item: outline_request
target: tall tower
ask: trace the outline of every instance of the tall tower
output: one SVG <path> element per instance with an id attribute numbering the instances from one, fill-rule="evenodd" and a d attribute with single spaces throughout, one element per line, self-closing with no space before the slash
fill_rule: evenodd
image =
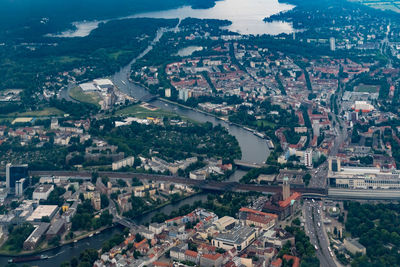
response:
<path id="1" fill-rule="evenodd" d="M 335 42 L 335 38 L 333 37 L 332 36 L 329 40 L 330 45 L 330 49 L 331 51 L 335 51 L 336 47 Z"/>
<path id="2" fill-rule="evenodd" d="M 283 200 L 285 200 L 290 197 L 290 187 L 289 180 L 287 176 L 285 176 L 283 180 L 282 191 Z"/>

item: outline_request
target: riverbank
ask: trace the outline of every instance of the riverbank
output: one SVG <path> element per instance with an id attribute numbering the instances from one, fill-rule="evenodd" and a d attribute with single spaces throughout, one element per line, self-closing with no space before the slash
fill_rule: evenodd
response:
<path id="1" fill-rule="evenodd" d="M 62 248 L 62 247 L 73 244 L 79 241 L 81 241 L 85 239 L 90 238 L 107 230 L 109 230 L 113 228 L 118 227 L 115 223 L 113 225 L 105 227 L 86 233 L 85 234 L 80 236 L 64 242 L 57 246 L 47 247 L 33 251 L 25 251 L 18 253 L 14 253 L 6 252 L 2 250 L 0 250 L 0 256 L 3 257 L 22 257 L 35 256 L 51 251 Z"/>
<path id="2" fill-rule="evenodd" d="M 169 205 L 173 205 L 190 198 L 194 197 L 198 195 L 204 194 L 204 192 L 202 191 L 201 191 L 188 195 L 178 198 L 176 201 L 172 202 L 173 201 L 168 201 L 152 209 L 142 213 L 141 215 L 134 218 L 133 220 L 136 221 L 138 217 L 142 217 L 147 215 L 151 213 L 157 212 L 163 208 Z"/>

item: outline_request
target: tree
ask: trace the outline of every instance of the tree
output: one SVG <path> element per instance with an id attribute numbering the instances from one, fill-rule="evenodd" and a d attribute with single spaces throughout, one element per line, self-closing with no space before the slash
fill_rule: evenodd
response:
<path id="1" fill-rule="evenodd" d="M 102 194 L 100 195 L 101 201 L 101 208 L 103 209 L 109 206 L 109 200 L 107 196 L 108 195 Z"/>
<path id="2" fill-rule="evenodd" d="M 145 238 L 138 233 L 135 235 L 135 242 L 137 242 L 137 243 L 143 240 Z"/>

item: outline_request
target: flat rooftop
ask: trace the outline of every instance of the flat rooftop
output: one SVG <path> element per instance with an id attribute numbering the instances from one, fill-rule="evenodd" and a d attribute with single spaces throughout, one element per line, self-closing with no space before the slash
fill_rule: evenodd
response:
<path id="1" fill-rule="evenodd" d="M 33 212 L 30 217 L 27 218 L 27 221 L 37 221 L 43 219 L 41 218 L 47 216 L 50 217 L 54 214 L 58 207 L 57 205 L 39 205 Z"/>

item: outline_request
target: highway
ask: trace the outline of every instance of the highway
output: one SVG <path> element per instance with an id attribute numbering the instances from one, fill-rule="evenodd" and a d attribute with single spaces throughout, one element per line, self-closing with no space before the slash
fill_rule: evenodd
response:
<path id="1" fill-rule="evenodd" d="M 310 242 L 317 247 L 316 254 L 320 262 L 320 266 L 327 267 L 336 267 L 337 265 L 334 260 L 330 253 L 329 248 L 329 240 L 324 229 L 322 218 L 322 213 L 321 202 L 315 201 L 305 200 L 303 208 L 303 213 L 305 221 L 305 225 L 306 233 L 310 238 Z"/>

